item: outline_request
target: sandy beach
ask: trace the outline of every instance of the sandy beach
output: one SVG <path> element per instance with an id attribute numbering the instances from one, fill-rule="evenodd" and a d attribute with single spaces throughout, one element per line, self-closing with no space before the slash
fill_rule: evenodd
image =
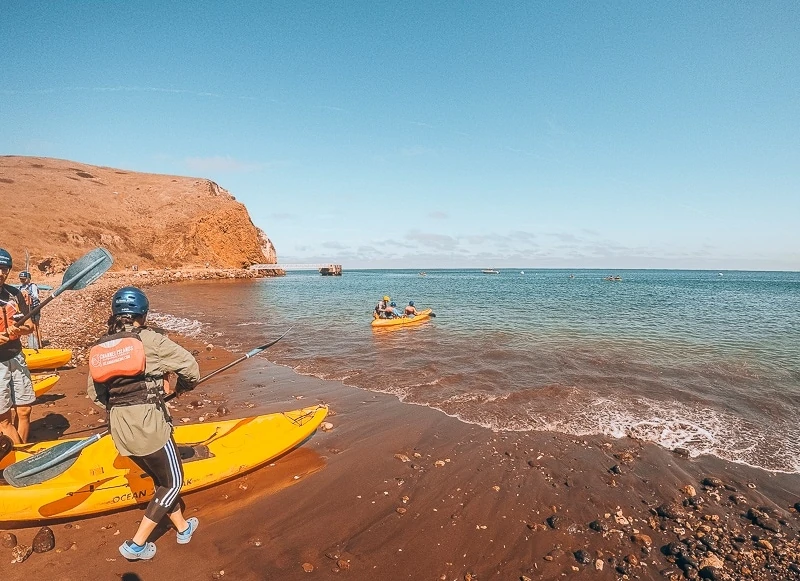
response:
<path id="1" fill-rule="evenodd" d="M 401 403 L 395 398 L 297 374 L 257 356 L 175 401 L 174 421 L 208 421 L 224 406 L 232 418 L 327 403 L 332 431 L 318 431 L 298 449 L 245 476 L 184 497 L 188 515 L 199 517 L 201 527 L 189 546 L 176 545 L 173 531 L 162 527 L 157 534 L 158 555 L 152 562 L 126 562 L 116 549 L 133 531 L 144 507 L 50 525 L 55 537 L 55 549 L 10 565 L 12 549 L 0 548 L 5 579 L 138 579 L 144 581 L 184 577 L 200 579 L 438 579 L 442 580 L 591 578 L 596 579 L 800 579 L 797 539 L 800 477 L 768 472 L 707 457 L 692 459 L 634 439 L 580 438 L 545 432 L 497 432 L 464 423 L 429 408 Z M 86 367 L 62 370 L 60 382 L 34 407 L 32 440 L 87 436 L 103 426 L 85 395 Z M 45 334 L 53 346 L 75 347 L 77 331 L 61 321 L 90 320 L 82 346 L 102 330 L 107 295 L 126 280 L 118 275 L 84 293 L 66 293 L 45 312 Z M 204 375 L 235 358 L 233 354 L 180 336 L 171 337 L 195 352 Z M 1 524 L 0 529 L 13 533 L 20 544 L 30 545 L 40 526 Z"/>

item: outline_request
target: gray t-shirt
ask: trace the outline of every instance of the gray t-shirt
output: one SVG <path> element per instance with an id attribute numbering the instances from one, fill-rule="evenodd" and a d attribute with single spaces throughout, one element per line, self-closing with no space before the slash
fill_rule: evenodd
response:
<path id="1" fill-rule="evenodd" d="M 112 407 L 109 420 L 111 435 L 115 445 L 120 454 L 124 456 L 144 456 L 154 453 L 166 444 L 172 434 L 172 426 L 161 409 L 156 404 L 148 404 Z M 182 381 L 193 384 L 199 380 L 199 365 L 191 353 L 165 336 L 144 327 L 139 334 L 144 347 L 146 358 L 145 376 L 148 387 L 155 385 L 159 391 L 163 391 L 163 377 L 166 373 L 175 372 Z M 87 394 L 98 406 L 105 407 L 104 403 L 99 401 L 91 374 L 88 379 Z"/>

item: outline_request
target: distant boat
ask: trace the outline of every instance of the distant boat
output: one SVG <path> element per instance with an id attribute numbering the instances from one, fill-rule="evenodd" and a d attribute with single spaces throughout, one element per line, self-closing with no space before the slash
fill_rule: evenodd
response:
<path id="1" fill-rule="evenodd" d="M 424 271 L 420 272 L 419 271 L 419 276 L 425 276 L 428 274 Z"/>
<path id="2" fill-rule="evenodd" d="M 569 277 L 570 279 L 574 278 L 574 274 L 570 274 Z"/>
<path id="3" fill-rule="evenodd" d="M 623 279 L 618 275 L 614 276 L 610 276 L 604 277 L 604 280 L 609 281 L 620 281 Z"/>
<path id="4" fill-rule="evenodd" d="M 524 271 L 520 271 L 520 274 L 523 275 L 526 273 Z"/>
<path id="5" fill-rule="evenodd" d="M 501 273 L 497 270 L 491 269 L 483 269 L 481 272 L 484 274 L 499 274 Z"/>
<path id="6" fill-rule="evenodd" d="M 724 273 L 720 272 L 719 271 L 718 276 L 723 276 L 723 274 Z"/>

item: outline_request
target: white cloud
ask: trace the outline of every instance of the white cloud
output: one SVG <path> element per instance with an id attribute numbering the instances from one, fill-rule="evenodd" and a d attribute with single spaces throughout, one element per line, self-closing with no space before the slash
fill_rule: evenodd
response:
<path id="1" fill-rule="evenodd" d="M 413 230 L 406 234 L 405 238 L 417 242 L 421 245 L 441 250 L 454 250 L 459 244 L 458 240 L 450 236 L 432 233 L 421 232 L 417 230 Z"/>

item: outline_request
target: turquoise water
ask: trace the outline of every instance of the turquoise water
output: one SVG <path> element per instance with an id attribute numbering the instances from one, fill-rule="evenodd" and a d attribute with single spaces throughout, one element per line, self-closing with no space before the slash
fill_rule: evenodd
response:
<path id="1" fill-rule="evenodd" d="M 245 349 L 294 325 L 291 334 L 267 353 L 269 358 L 305 374 L 344 381 L 347 385 L 396 394 L 402 401 L 434 407 L 467 422 L 508 430 L 554 430 L 578 435 L 598 433 L 647 439 L 670 448 L 685 447 L 695 454 L 710 454 L 771 470 L 800 472 L 800 431 L 796 419 L 800 406 L 800 273 L 633 270 L 611 272 L 589 270 L 504 270 L 493 276 L 474 270 L 428 270 L 426 277 L 413 270 L 346 271 L 342 277 L 321 277 L 315 272 L 292 272 L 281 278 L 225 283 L 193 283 L 152 289 L 151 303 L 168 305 L 158 321 L 164 325 L 224 341 L 230 348 Z M 418 308 L 432 307 L 437 317 L 416 326 L 390 330 L 373 330 L 370 326 L 372 308 L 387 293 L 401 306 L 413 299 Z M 610 273 L 622 276 L 622 281 L 604 281 Z"/>

